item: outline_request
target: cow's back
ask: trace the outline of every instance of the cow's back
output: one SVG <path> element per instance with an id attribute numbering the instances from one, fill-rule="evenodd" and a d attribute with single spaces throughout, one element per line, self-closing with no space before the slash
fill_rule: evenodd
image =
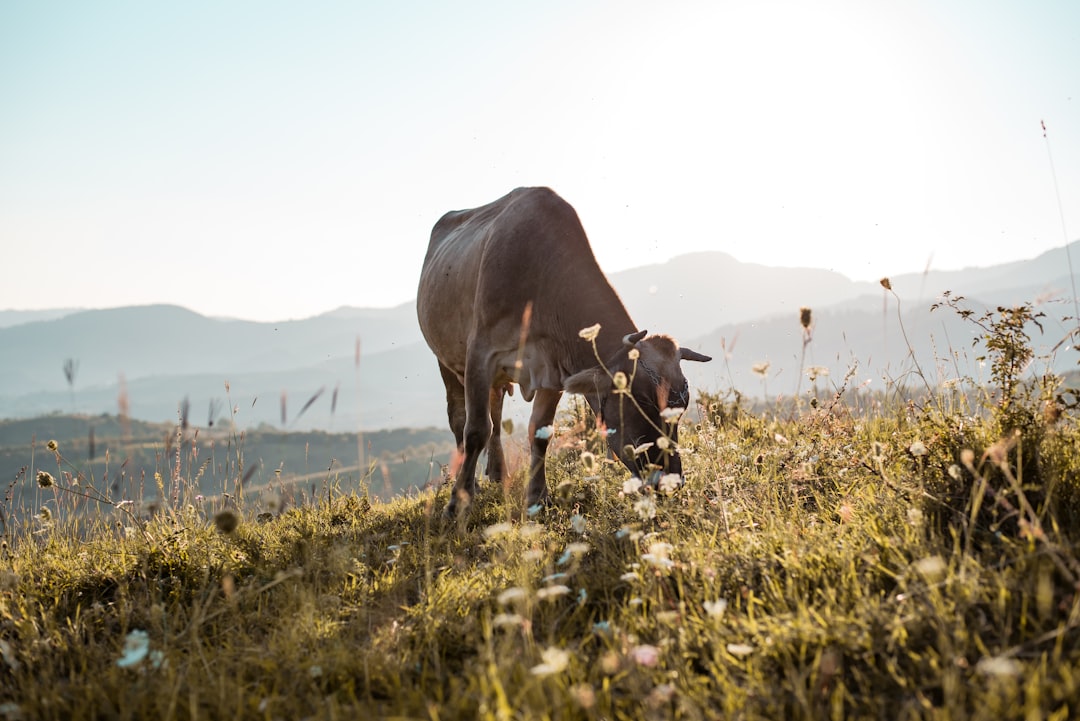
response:
<path id="1" fill-rule="evenodd" d="M 446 213 L 433 227 L 417 293 L 418 319 L 425 338 L 442 363 L 457 371 L 463 370 L 467 343 L 478 332 L 497 334 L 519 324 L 527 302 L 543 304 L 564 295 L 564 286 L 611 288 L 597 266 L 575 210 L 549 188 L 519 188 L 491 203 L 477 208 Z"/>

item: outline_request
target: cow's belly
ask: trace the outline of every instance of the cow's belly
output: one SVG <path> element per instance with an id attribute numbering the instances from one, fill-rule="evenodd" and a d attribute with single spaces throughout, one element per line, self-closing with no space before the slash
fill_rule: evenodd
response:
<path id="1" fill-rule="evenodd" d="M 500 352 L 497 356 L 496 363 L 497 373 L 494 385 L 500 385 L 510 381 L 519 385 L 524 399 L 530 402 L 537 389 L 561 390 L 564 374 L 556 362 L 534 343 L 527 343 L 524 349 Z"/>

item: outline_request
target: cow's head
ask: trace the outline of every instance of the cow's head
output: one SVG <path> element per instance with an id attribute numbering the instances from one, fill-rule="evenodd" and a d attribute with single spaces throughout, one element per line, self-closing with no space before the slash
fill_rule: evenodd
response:
<path id="1" fill-rule="evenodd" d="M 677 451 L 679 415 L 688 407 L 690 400 L 688 383 L 680 367 L 680 360 L 709 361 L 710 357 L 679 346 L 672 338 L 662 335 L 645 336 L 648 332 L 643 330 L 623 337 L 623 347 L 601 366 L 586 369 L 567 378 L 564 384 L 565 391 L 583 394 L 602 422 L 609 448 L 635 475 L 647 481 L 656 472 L 682 475 L 681 460 Z"/>

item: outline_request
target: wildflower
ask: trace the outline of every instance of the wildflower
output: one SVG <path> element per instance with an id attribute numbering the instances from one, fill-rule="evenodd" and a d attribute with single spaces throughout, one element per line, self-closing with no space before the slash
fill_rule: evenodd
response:
<path id="1" fill-rule="evenodd" d="M 669 449 L 671 445 L 670 439 L 665 436 L 659 436 L 656 441 L 656 445 L 660 450 L 664 451 Z"/>
<path id="2" fill-rule="evenodd" d="M 643 481 L 638 476 L 632 476 L 622 484 L 622 493 L 625 495 L 632 495 L 638 493 L 644 485 Z"/>
<path id="3" fill-rule="evenodd" d="M 676 406 L 674 407 L 666 407 L 659 413 L 662 419 L 669 423 L 678 423 L 686 409 L 681 407 Z"/>
<path id="4" fill-rule="evenodd" d="M 490 538 L 511 532 L 513 528 L 512 524 L 508 522 L 502 522 L 486 527 L 483 532 L 485 538 Z"/>
<path id="5" fill-rule="evenodd" d="M 879 282 L 882 287 L 887 290 L 892 290 L 891 283 L 888 277 L 882 277 Z"/>
<path id="6" fill-rule="evenodd" d="M 510 626 L 521 626 L 524 620 L 522 616 L 516 613 L 509 614 L 507 613 L 500 613 L 495 616 L 493 620 L 493 625 L 497 627 Z"/>
<path id="7" fill-rule="evenodd" d="M 827 377 L 830 372 L 828 368 L 824 366 L 812 366 L 806 369 L 806 374 L 811 382 L 815 381 L 820 377 Z"/>
<path id="8" fill-rule="evenodd" d="M 924 518 L 923 512 L 917 508 L 910 508 L 907 512 L 908 523 L 915 527 L 919 527 L 923 524 Z"/>
<path id="9" fill-rule="evenodd" d="M 656 542 L 649 545 L 647 552 L 641 556 L 642 559 L 657 568 L 668 569 L 672 568 L 675 564 L 670 558 L 670 553 L 674 550 L 674 546 L 665 542 Z"/>
<path id="10" fill-rule="evenodd" d="M 541 657 L 542 663 L 532 667 L 531 673 L 540 676 L 545 676 L 560 673 L 567 667 L 570 659 L 570 654 L 566 650 L 553 647 L 549 647 L 541 651 Z"/>
<path id="11" fill-rule="evenodd" d="M 611 632 L 612 629 L 609 621 L 604 620 L 593 623 L 592 628 L 593 632 L 599 635 L 605 635 Z"/>
<path id="12" fill-rule="evenodd" d="M 812 322 L 812 310 L 808 307 L 801 307 L 799 312 L 800 314 L 800 324 L 804 330 L 809 330 Z"/>
<path id="13" fill-rule="evenodd" d="M 612 377 L 612 382 L 617 392 L 625 390 L 628 382 L 627 377 L 624 372 L 618 370 Z"/>
<path id="14" fill-rule="evenodd" d="M 658 489 L 664 494 L 669 495 L 679 489 L 683 484 L 683 480 L 678 474 L 671 473 L 662 475 L 658 483 Z"/>
<path id="15" fill-rule="evenodd" d="M 962 476 L 962 470 L 960 466 L 956 464 L 951 464 L 947 470 L 948 475 L 955 480 L 960 480 Z"/>
<path id="16" fill-rule="evenodd" d="M 1018 677 L 1022 675 L 1023 669 L 1021 665 L 1014 659 L 1006 657 L 988 657 L 980 660 L 976 666 L 976 670 L 985 675 L 999 677 Z"/>
<path id="17" fill-rule="evenodd" d="M 571 696 L 580 708 L 587 710 L 593 708 L 596 702 L 595 692 L 592 686 L 583 683 L 574 685 L 570 689 Z"/>
<path id="18" fill-rule="evenodd" d="M 48 488 L 54 485 L 54 478 L 48 471 L 38 471 L 36 476 L 38 485 L 42 488 Z"/>
<path id="19" fill-rule="evenodd" d="M 146 631 L 137 629 L 132 631 L 126 636 L 123 653 L 120 659 L 116 662 L 118 667 L 125 668 L 133 666 L 141 662 L 149 654 L 149 638 Z"/>
<path id="20" fill-rule="evenodd" d="M 754 652 L 754 646 L 747 644 L 741 644 L 731 643 L 727 645 L 726 650 L 732 655 L 741 658 L 748 656 Z"/>
<path id="21" fill-rule="evenodd" d="M 568 577 L 568 574 L 564 572 L 557 572 L 544 577 L 541 581 L 541 583 L 548 584 L 552 582 L 557 580 L 561 580 Z"/>
<path id="22" fill-rule="evenodd" d="M 318 665 L 314 665 L 308 668 L 308 674 L 311 679 L 316 679 L 322 676 L 323 672 L 322 667 Z"/>
<path id="23" fill-rule="evenodd" d="M 614 675 L 619 669 L 621 665 L 621 656 L 615 651 L 608 651 L 600 658 L 600 666 L 603 673 L 609 676 Z"/>
<path id="24" fill-rule="evenodd" d="M 579 330 L 579 337 L 587 341 L 591 342 L 595 340 L 599 333 L 601 328 L 600 324 L 595 324 L 595 325 Z"/>
<path id="25" fill-rule="evenodd" d="M 712 618 L 720 618 L 726 610 L 728 603 L 725 599 L 719 599 L 716 601 L 704 601 L 703 606 L 708 616 Z"/>
<path id="26" fill-rule="evenodd" d="M 880 441 L 874 441 L 872 448 L 872 459 L 878 463 L 884 462 L 885 458 L 885 447 Z"/>
<path id="27" fill-rule="evenodd" d="M 52 514 L 49 508 L 45 506 L 39 508 L 38 517 L 41 522 L 45 524 L 49 523 L 52 519 Z"/>
<path id="28" fill-rule="evenodd" d="M 933 555 L 919 560 L 913 563 L 914 568 L 929 581 L 933 581 L 939 579 L 944 576 L 947 566 L 943 558 L 939 555 Z"/>
<path id="29" fill-rule="evenodd" d="M 56 452 L 58 451 L 58 444 L 56 440 L 51 439 L 46 444 L 49 451 Z"/>
<path id="30" fill-rule="evenodd" d="M 589 545 L 584 543 L 572 543 L 567 545 L 566 549 L 560 558 L 556 561 L 556 565 L 564 565 L 573 557 L 582 555 L 589 550 Z"/>
<path id="31" fill-rule="evenodd" d="M 540 503 L 538 503 L 528 507 L 526 510 L 527 515 L 530 517 L 536 516 L 543 509 L 543 505 Z"/>
<path id="32" fill-rule="evenodd" d="M 497 599 L 501 605 L 506 605 L 512 602 L 525 598 L 527 594 L 523 588 L 517 587 L 513 587 L 500 593 Z"/>
<path id="33" fill-rule="evenodd" d="M 665 683 L 657 686 L 651 690 L 646 700 L 649 705 L 655 708 L 671 702 L 675 695 L 676 691 L 675 687 L 671 684 Z"/>
<path id="34" fill-rule="evenodd" d="M 584 517 L 579 514 L 576 514 L 571 517 L 570 522 L 572 530 L 578 534 L 583 535 L 586 529 L 586 522 Z"/>
<path id="35" fill-rule="evenodd" d="M 539 600 L 543 600 L 549 598 L 554 598 L 569 593 L 570 589 L 565 585 L 559 584 L 545 587 L 537 590 L 536 595 Z"/>
<path id="36" fill-rule="evenodd" d="M 539 427 L 535 432 L 535 437 L 540 440 L 546 440 L 551 438 L 553 434 L 553 426 L 549 425 L 545 425 L 547 426 Z"/>
<path id="37" fill-rule="evenodd" d="M 657 509 L 654 501 L 651 496 L 645 496 L 634 505 L 634 510 L 642 520 L 646 520 L 655 518 Z"/>
<path id="38" fill-rule="evenodd" d="M 965 467 L 970 468 L 973 466 L 974 460 L 974 452 L 971 448 L 966 448 L 961 451 L 961 462 Z"/>
<path id="39" fill-rule="evenodd" d="M 635 571 L 630 571 L 625 573 L 620 576 L 620 580 L 627 582 L 639 580 L 639 576 Z"/>
<path id="40" fill-rule="evenodd" d="M 581 461 L 587 473 L 591 474 L 595 472 L 597 465 L 595 456 L 592 452 L 584 451 L 581 455 Z"/>
<path id="41" fill-rule="evenodd" d="M 634 447 L 632 450 L 633 455 L 636 456 L 642 454 L 654 445 L 652 442 L 647 442 Z"/>
<path id="42" fill-rule="evenodd" d="M 919 457 L 927 455 L 928 449 L 922 441 L 917 440 L 911 444 L 908 449 L 912 456 Z"/>
<path id="43" fill-rule="evenodd" d="M 628 656 L 637 664 L 649 668 L 655 667 L 659 661 L 660 653 L 659 649 L 655 646 L 647 644 L 643 644 L 634 647 L 630 650 Z"/>
<path id="44" fill-rule="evenodd" d="M 770 365 L 770 361 L 765 361 L 754 364 L 751 368 L 752 372 L 760 377 L 764 378 L 767 376 Z"/>

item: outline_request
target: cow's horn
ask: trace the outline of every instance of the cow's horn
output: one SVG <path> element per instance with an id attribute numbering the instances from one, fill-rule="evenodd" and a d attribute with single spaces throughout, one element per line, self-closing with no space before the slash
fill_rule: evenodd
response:
<path id="1" fill-rule="evenodd" d="M 705 355 L 684 347 L 681 347 L 679 351 L 681 359 L 700 362 L 707 362 L 713 359 L 709 356 Z"/>
<path id="2" fill-rule="evenodd" d="M 625 335 L 623 339 L 623 344 L 626 346 L 633 347 L 636 343 L 644 338 L 647 334 L 647 330 L 642 330 Z"/>

